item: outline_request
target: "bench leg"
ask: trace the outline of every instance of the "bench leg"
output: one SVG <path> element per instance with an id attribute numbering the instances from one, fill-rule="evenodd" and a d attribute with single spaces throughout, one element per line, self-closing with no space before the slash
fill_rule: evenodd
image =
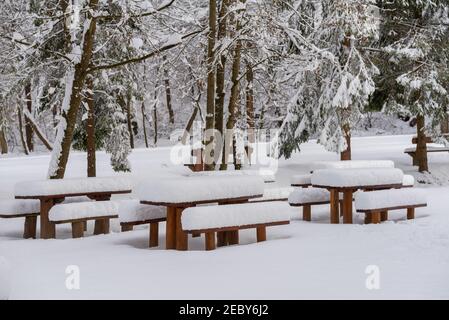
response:
<path id="1" fill-rule="evenodd" d="M 87 221 L 85 221 L 84 224 L 84 230 L 86 233 L 87 229 Z"/>
<path id="2" fill-rule="evenodd" d="M 412 162 L 413 166 L 419 166 L 418 160 L 416 156 L 416 153 L 411 153 L 410 155 L 412 158 Z"/>
<path id="3" fill-rule="evenodd" d="M 126 232 L 133 231 L 133 225 L 129 224 L 124 224 L 122 225 L 121 226 L 121 232 Z"/>
<path id="4" fill-rule="evenodd" d="M 166 230 L 166 249 L 176 249 L 176 208 L 171 207 L 167 207 L 167 211 Z"/>
<path id="5" fill-rule="evenodd" d="M 339 201 L 339 194 L 337 190 L 332 189 L 331 191 L 330 189 L 330 216 L 331 224 L 338 224 L 339 222 L 339 215 L 338 211 Z"/>
<path id="6" fill-rule="evenodd" d="M 371 224 L 372 222 L 372 218 L 371 214 L 365 214 L 365 216 L 364 223 L 367 224 Z"/>
<path id="7" fill-rule="evenodd" d="M 239 231 L 237 230 L 233 230 L 235 231 L 228 231 L 227 234 L 227 241 L 229 245 L 235 245 L 239 244 Z"/>
<path id="8" fill-rule="evenodd" d="M 303 208 L 303 220 L 306 221 L 311 221 L 311 205 L 304 205 Z"/>
<path id="9" fill-rule="evenodd" d="M 150 232 L 149 236 L 150 238 L 149 243 L 149 247 L 156 247 L 159 245 L 158 240 L 159 235 L 158 231 L 159 223 L 157 222 L 153 223 L 150 223 L 150 229 L 149 227 Z"/>
<path id="10" fill-rule="evenodd" d="M 31 239 L 36 239 L 36 230 L 37 220 L 37 216 L 27 216 L 29 217 L 25 217 L 24 229 L 24 233 L 23 235 L 24 239 L 28 239 L 33 238 Z"/>
<path id="11" fill-rule="evenodd" d="M 205 247 L 207 251 L 214 250 L 216 249 L 215 234 L 214 232 L 207 232 L 205 236 Z"/>
<path id="12" fill-rule="evenodd" d="M 266 227 L 262 226 L 264 227 L 258 227 L 257 230 L 257 242 L 261 242 L 266 241 Z"/>
<path id="13" fill-rule="evenodd" d="M 97 219 L 99 220 L 95 220 L 95 222 L 94 235 L 107 234 L 109 233 L 110 227 L 110 219 Z M 83 228 L 84 230 L 84 226 L 83 224 Z"/>
<path id="14" fill-rule="evenodd" d="M 381 212 L 381 221 L 384 222 L 388 220 L 388 211 L 385 211 Z"/>
<path id="15" fill-rule="evenodd" d="M 348 190 L 343 192 L 343 223 L 348 224 L 352 224 L 353 222 L 352 206 L 353 196 L 353 192 L 352 190 Z"/>
<path id="16" fill-rule="evenodd" d="M 228 242 L 227 237 L 228 239 L 228 235 L 227 232 L 221 231 L 219 232 L 217 232 L 217 246 L 220 247 L 226 246 Z"/>
<path id="17" fill-rule="evenodd" d="M 82 238 L 84 234 L 84 222 L 82 221 L 80 222 L 72 222 L 72 238 Z"/>
<path id="18" fill-rule="evenodd" d="M 415 208 L 407 208 L 407 219 L 410 220 L 415 218 Z"/>
<path id="19" fill-rule="evenodd" d="M 176 249 L 181 251 L 185 251 L 188 250 L 188 234 L 182 230 L 182 223 L 181 221 L 182 213 L 184 209 L 182 208 L 176 208 Z"/>
<path id="20" fill-rule="evenodd" d="M 381 221 L 381 213 L 379 212 L 372 212 L 371 215 L 371 219 L 373 224 L 379 224 Z"/>
<path id="21" fill-rule="evenodd" d="M 56 235 L 56 231 L 55 224 L 50 221 L 49 220 L 48 214 L 50 210 L 53 206 L 54 204 L 54 200 L 52 199 L 41 199 L 40 204 L 40 210 L 41 208 L 40 217 L 40 225 L 41 231 L 40 229 L 42 239 L 54 239 Z"/>

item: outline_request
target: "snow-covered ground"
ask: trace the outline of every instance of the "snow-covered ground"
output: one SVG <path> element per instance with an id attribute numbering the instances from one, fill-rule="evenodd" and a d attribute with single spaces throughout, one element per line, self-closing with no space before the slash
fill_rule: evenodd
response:
<path id="1" fill-rule="evenodd" d="M 365 299 L 405 298 L 449 298 L 449 159 L 449 153 L 430 154 L 431 175 L 418 175 L 404 149 L 410 146 L 411 136 L 379 136 L 353 139 L 353 159 L 394 160 L 397 167 L 427 183 L 416 185 L 426 191 L 429 207 L 418 209 L 415 221 L 404 221 L 405 213 L 400 211 L 390 214 L 393 221 L 377 225 L 362 225 L 362 216 L 356 216 L 354 225 L 329 225 L 329 206 L 312 208 L 312 222 L 300 221 L 301 209 L 294 209 L 295 218 L 290 225 L 268 228 L 268 242 L 255 244 L 255 230 L 241 231 L 241 245 L 222 248 L 209 252 L 203 251 L 204 243 L 202 238 L 189 239 L 190 252 L 164 251 L 164 225 L 160 229 L 160 248 L 148 249 L 148 228 L 138 227 L 135 232 L 120 233 L 117 220 L 112 225 L 113 234 L 91 237 L 93 225 L 89 224 L 89 234 L 83 239 L 70 239 L 70 225 L 57 226 L 57 240 L 22 240 L 23 220 L 0 220 L 0 298 L 9 295 L 9 299 L 54 298 L 64 299 L 99 298 L 147 299 L 278 299 L 348 298 Z M 25 180 L 45 178 L 49 161 L 49 155 L 0 158 L 0 200 L 12 198 L 15 183 Z M 185 168 L 172 166 L 169 159 L 170 147 L 162 147 L 150 150 L 140 149 L 134 151 L 130 158 L 133 168 L 132 178 L 136 182 L 147 179 L 161 179 L 169 170 L 171 175 L 184 172 Z M 337 155 L 326 152 L 313 141 L 304 145 L 301 152 L 294 155 L 292 159 L 280 161 L 276 184 L 266 184 L 267 188 L 286 187 L 293 175 L 307 173 L 312 162 L 324 160 L 337 160 Z M 85 153 L 72 153 L 67 177 L 85 176 Z M 70 265 L 80 267 L 80 290 L 68 290 L 66 285 Z M 104 153 L 98 153 L 98 176 L 112 176 L 108 158 Z M 379 270 L 380 289 L 370 291 L 366 285 L 369 270 Z"/>

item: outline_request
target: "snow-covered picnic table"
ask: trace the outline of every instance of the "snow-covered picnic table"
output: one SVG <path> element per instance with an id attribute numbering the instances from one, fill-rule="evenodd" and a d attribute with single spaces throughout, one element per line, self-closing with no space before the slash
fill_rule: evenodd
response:
<path id="1" fill-rule="evenodd" d="M 182 213 L 184 209 L 204 204 L 232 204 L 248 202 L 250 199 L 262 197 L 264 192 L 264 182 L 261 177 L 244 175 L 240 176 L 231 175 L 215 176 L 205 176 L 201 176 L 165 179 L 161 181 L 148 181 L 138 186 L 137 191 L 138 196 L 142 204 L 162 206 L 167 207 L 166 240 L 166 249 L 188 250 L 188 234 L 182 230 L 181 219 Z"/>
<path id="2" fill-rule="evenodd" d="M 48 214 L 51 208 L 56 204 L 68 197 L 75 197 L 86 196 L 92 200 L 101 201 L 105 201 L 109 200 L 113 194 L 123 194 L 132 192 L 132 186 L 130 180 L 124 177 L 100 177 L 95 178 L 84 178 L 64 179 L 52 180 L 30 181 L 22 182 L 15 185 L 15 199 L 35 199 L 40 200 L 40 216 L 41 238 L 46 239 L 55 238 L 55 225 L 50 222 Z"/>
<path id="3" fill-rule="evenodd" d="M 353 193 L 358 190 L 362 190 L 366 191 L 399 188 L 403 188 L 403 173 L 400 169 L 390 168 L 381 168 L 340 169 L 324 169 L 315 171 L 312 175 L 311 182 L 313 187 L 318 188 L 323 188 L 330 191 L 331 223 L 339 223 L 338 204 L 339 206 L 339 192 L 343 193 L 343 223 L 352 223 L 353 213 L 352 207 Z"/>
<path id="4" fill-rule="evenodd" d="M 378 168 L 394 168 L 395 166 L 393 161 L 387 160 L 350 160 L 346 161 L 322 161 L 314 162 L 311 166 L 311 172 L 318 170 L 325 169 L 355 169 Z"/>

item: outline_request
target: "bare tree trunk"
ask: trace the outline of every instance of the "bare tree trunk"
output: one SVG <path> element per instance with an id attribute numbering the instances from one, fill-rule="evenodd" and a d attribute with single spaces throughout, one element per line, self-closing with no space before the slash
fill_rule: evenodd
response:
<path id="1" fill-rule="evenodd" d="M 448 134 L 449 132 L 449 117 L 447 111 L 447 107 L 444 107 L 444 113 L 443 117 L 441 121 L 441 126 L 440 126 L 442 135 L 443 134 Z"/>
<path id="2" fill-rule="evenodd" d="M 94 94 L 93 79 L 91 75 L 86 79 L 87 92 L 86 97 L 88 108 L 88 115 L 86 123 L 87 145 L 87 177 L 96 177 L 96 147 L 95 124 L 95 107 Z"/>
<path id="3" fill-rule="evenodd" d="M 164 78 L 164 83 L 166 94 L 166 101 L 167 107 L 169 114 L 169 120 L 171 124 L 175 123 L 174 113 L 172 105 L 172 97 L 170 83 L 168 70 L 166 65 L 164 63 L 164 68 L 163 72 Z M 167 58 L 168 57 L 164 55 L 163 57 L 163 61 L 166 62 Z"/>
<path id="4" fill-rule="evenodd" d="M 158 124 L 157 107 L 157 100 L 154 104 L 153 109 L 153 113 L 154 131 L 154 146 L 157 146 L 158 138 Z"/>
<path id="5" fill-rule="evenodd" d="M 419 172 L 429 172 L 428 168 L 427 147 L 425 129 L 425 119 L 423 115 L 418 115 L 417 118 L 417 138 L 416 157 L 418 164 L 419 168 Z"/>
<path id="6" fill-rule="evenodd" d="M 91 21 L 87 31 L 84 36 L 83 51 L 81 55 L 80 62 L 75 65 L 73 80 L 70 93 L 68 110 L 63 110 L 61 115 L 64 119 L 66 125 L 63 129 L 61 141 L 56 141 L 60 145 L 55 148 L 50 165 L 49 172 L 49 177 L 52 179 L 60 179 L 64 178 L 65 173 L 71 147 L 76 120 L 82 97 L 81 93 L 84 87 L 87 74 L 91 62 L 96 28 L 96 18 L 92 17 L 92 11 L 96 11 L 98 0 L 90 0 L 89 5 L 91 11 L 87 11 Z"/>
<path id="7" fill-rule="evenodd" d="M 142 117 L 142 124 L 144 135 L 144 139 L 146 148 L 149 148 L 148 138 L 147 134 L 146 125 L 146 120 L 145 107 L 145 103 L 146 102 L 142 101 L 141 109 Z"/>
<path id="8" fill-rule="evenodd" d="M 251 159 L 253 151 L 252 144 L 256 143 L 255 142 L 255 121 L 254 98 L 254 88 L 253 90 L 254 74 L 253 69 L 249 62 L 247 62 L 246 65 L 247 66 L 246 77 L 247 84 L 246 89 L 246 116 L 248 132 L 248 144 L 246 151 L 248 158 L 251 164 Z"/>
<path id="9" fill-rule="evenodd" d="M 34 150 L 33 137 L 33 131 L 32 126 L 29 121 L 28 118 L 25 118 L 25 132 L 27 148 L 29 152 L 33 152 Z M 30 114 L 32 114 L 32 101 L 31 88 L 31 84 L 32 83 L 28 82 L 25 87 L 25 93 L 26 99 L 27 109 Z"/>
<path id="10" fill-rule="evenodd" d="M 340 157 L 342 162 L 343 161 L 351 160 L 352 156 L 351 151 L 351 131 L 350 126 L 349 124 L 345 124 L 343 127 L 343 130 L 345 138 L 346 139 L 347 149 L 342 152 L 341 153 Z"/>
<path id="11" fill-rule="evenodd" d="M 7 154 L 8 152 L 8 146 L 7 141 L 5 136 L 5 132 L 3 128 L 0 128 L 0 150 L 1 154 Z"/>
<path id="12" fill-rule="evenodd" d="M 210 131 L 214 129 L 215 99 L 215 68 L 214 64 L 215 56 L 216 30 L 217 16 L 217 7 L 216 0 L 209 0 L 209 27 L 208 38 L 207 67 L 207 91 L 206 124 L 206 131 L 210 135 L 204 139 L 205 149 L 211 149 L 214 142 L 213 136 Z M 205 170 L 214 170 L 214 157 L 213 152 L 205 152 Z"/>
<path id="13" fill-rule="evenodd" d="M 132 124 L 132 120 L 131 103 L 131 96 L 129 93 L 127 96 L 127 100 L 125 106 L 127 107 L 125 107 L 127 118 L 127 123 L 130 139 L 130 145 L 131 149 L 134 149 L 135 145 L 134 144 L 134 136 Z"/>
<path id="14" fill-rule="evenodd" d="M 18 116 L 19 132 L 22 146 L 26 155 L 29 155 L 29 152 L 28 147 L 26 143 L 26 141 L 24 137 L 23 126 L 23 118 L 21 106 L 18 106 Z"/>

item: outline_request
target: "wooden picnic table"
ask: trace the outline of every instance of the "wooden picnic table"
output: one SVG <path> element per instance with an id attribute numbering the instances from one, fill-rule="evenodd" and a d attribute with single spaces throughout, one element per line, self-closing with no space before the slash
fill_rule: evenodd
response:
<path id="1" fill-rule="evenodd" d="M 40 237 L 43 239 L 53 239 L 56 235 L 55 224 L 49 220 L 49 211 L 55 205 L 62 202 L 65 198 L 74 197 L 86 196 L 91 199 L 97 201 L 106 201 L 110 200 L 113 194 L 124 194 L 131 193 L 132 189 L 129 182 L 121 181 L 114 177 L 109 178 L 91 178 L 73 179 L 59 180 L 49 180 L 20 183 L 16 185 L 15 196 L 16 199 L 35 199 L 40 201 Z M 102 219 L 95 222 L 95 233 L 101 233 L 104 227 L 105 220 Z M 113 179 L 113 184 L 108 188 L 107 183 L 107 179 Z M 31 185 L 32 189 L 26 189 Z M 83 192 L 83 186 L 87 186 Z"/>
<path id="2" fill-rule="evenodd" d="M 354 192 L 359 190 L 366 191 L 370 191 L 401 188 L 403 187 L 402 181 L 403 177 L 402 170 L 391 168 L 368 168 L 364 169 L 328 169 L 319 171 L 312 176 L 312 186 L 316 188 L 323 188 L 329 190 L 330 194 L 330 211 L 331 223 L 335 224 L 339 224 L 339 207 L 340 193 L 343 193 L 342 209 L 343 223 L 348 224 L 353 224 L 353 207 L 352 205 Z M 372 176 L 376 171 L 380 174 L 391 173 L 392 176 L 388 176 L 388 174 L 373 181 L 366 180 L 367 177 Z M 326 177 L 326 172 L 333 176 L 329 178 L 329 183 L 325 183 Z M 337 176 L 338 182 L 330 181 Z M 321 175 L 319 176 L 314 179 L 314 175 Z M 359 174 L 358 176 L 354 174 Z"/>
<path id="3" fill-rule="evenodd" d="M 138 189 L 140 203 L 148 205 L 163 206 L 167 208 L 166 234 L 166 249 L 188 250 L 188 234 L 182 230 L 182 224 L 181 220 L 183 211 L 187 208 L 205 204 L 220 204 L 218 205 L 245 203 L 251 199 L 263 197 L 263 192 L 264 186 L 263 181 L 260 177 L 244 176 L 224 176 L 220 177 L 206 176 L 198 177 L 186 177 L 178 179 L 169 179 L 162 181 L 150 181 L 141 185 Z M 226 236 L 231 243 L 238 241 L 238 232 L 231 231 L 217 234 L 219 246 Z M 158 192 L 151 192 L 157 190 L 158 188 Z"/>

